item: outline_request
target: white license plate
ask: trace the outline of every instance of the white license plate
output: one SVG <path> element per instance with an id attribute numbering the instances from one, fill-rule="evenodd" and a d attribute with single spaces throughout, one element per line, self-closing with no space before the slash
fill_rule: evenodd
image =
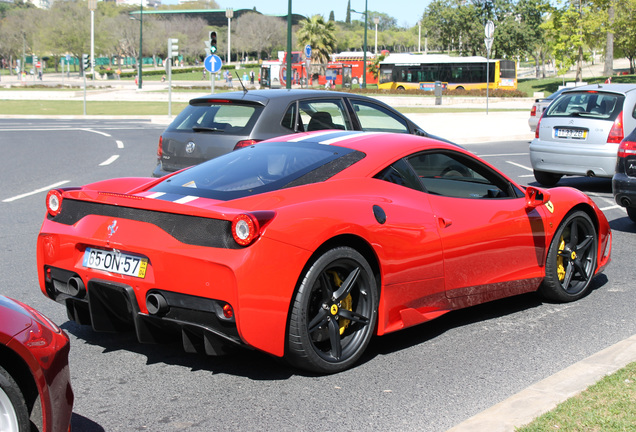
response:
<path id="1" fill-rule="evenodd" d="M 127 254 L 117 251 L 110 251 L 91 248 L 87 248 L 84 253 L 83 266 L 90 268 L 102 270 L 111 272 L 135 277 L 144 278 L 146 273 L 148 259 Z"/>
<path id="2" fill-rule="evenodd" d="M 587 131 L 586 130 L 578 129 L 567 129 L 561 128 L 556 130 L 556 136 L 560 138 L 568 138 L 581 139 L 585 139 L 587 135 Z"/>

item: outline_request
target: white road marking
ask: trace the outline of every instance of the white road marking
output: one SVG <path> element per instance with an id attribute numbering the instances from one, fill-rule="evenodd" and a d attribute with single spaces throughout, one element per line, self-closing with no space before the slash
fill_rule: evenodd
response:
<path id="1" fill-rule="evenodd" d="M 108 137 L 112 137 L 113 136 L 104 132 L 98 131 L 92 129 L 86 128 L 82 128 L 78 130 L 81 130 L 98 134 Z"/>
<path id="2" fill-rule="evenodd" d="M 521 168 L 529 171 L 533 171 L 533 169 L 517 163 L 510 161 L 506 161 L 507 163 Z"/>
<path id="3" fill-rule="evenodd" d="M 482 158 L 489 157 L 500 157 L 519 156 L 524 156 L 529 154 L 527 153 L 510 153 L 506 154 L 491 154 L 477 155 Z"/>
<path id="4" fill-rule="evenodd" d="M 54 184 L 37 189 L 36 190 L 19 195 L 9 198 L 3 200 L 2 202 L 10 202 L 27 197 L 33 195 L 43 192 L 47 192 L 52 189 L 53 189 L 70 182 L 70 180 L 63 180 L 65 181 L 58 182 Z"/>
<path id="5" fill-rule="evenodd" d="M 124 147 L 124 145 L 122 141 L 118 140 L 116 140 L 117 147 L 120 149 L 123 149 Z"/>
<path id="6" fill-rule="evenodd" d="M 622 207 L 618 205 L 614 205 L 612 206 L 600 208 L 600 210 L 605 211 L 614 209 L 618 209 L 622 208 Z"/>
<path id="7" fill-rule="evenodd" d="M 104 166 L 109 165 L 119 158 L 119 155 L 114 155 L 112 156 L 103 162 L 98 165 L 100 166 Z"/>

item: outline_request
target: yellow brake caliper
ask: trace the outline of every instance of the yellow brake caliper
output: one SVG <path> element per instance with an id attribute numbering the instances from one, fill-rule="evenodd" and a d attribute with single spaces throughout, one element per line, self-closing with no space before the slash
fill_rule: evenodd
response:
<path id="1" fill-rule="evenodd" d="M 338 307 L 342 309 L 343 308 L 347 310 L 352 311 L 352 306 L 353 302 L 351 294 L 350 294 L 338 304 Z M 341 336 L 349 325 L 350 324 L 350 320 L 339 317 L 339 331 Z M 335 285 L 339 288 L 342 285 L 343 281 L 335 271 L 329 271 L 334 280 Z"/>
<path id="2" fill-rule="evenodd" d="M 565 272 L 566 274 L 563 257 L 560 254 L 564 249 L 565 247 L 565 242 L 563 238 L 564 237 L 561 237 L 558 251 L 559 253 L 557 256 L 557 275 L 559 280 L 562 281 L 565 279 Z"/>

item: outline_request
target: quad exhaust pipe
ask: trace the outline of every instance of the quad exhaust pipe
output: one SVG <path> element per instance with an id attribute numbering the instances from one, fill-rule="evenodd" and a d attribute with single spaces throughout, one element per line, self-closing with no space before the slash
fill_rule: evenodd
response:
<path id="1" fill-rule="evenodd" d="M 83 297 L 86 290 L 85 286 L 82 280 L 79 276 L 72 276 L 67 282 L 66 288 L 67 290 L 66 294 L 76 297 Z"/>
<path id="2" fill-rule="evenodd" d="M 163 315 L 168 312 L 169 306 L 164 296 L 158 293 L 149 293 L 146 298 L 146 305 L 149 315 Z"/>

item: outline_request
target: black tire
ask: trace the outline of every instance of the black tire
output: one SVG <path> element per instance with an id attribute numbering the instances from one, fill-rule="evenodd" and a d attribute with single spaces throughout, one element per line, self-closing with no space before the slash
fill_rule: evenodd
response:
<path id="1" fill-rule="evenodd" d="M 0 367 L 0 429 L 4 432 L 30 432 L 30 426 L 29 415 L 25 399 L 20 388 L 13 378 L 4 368 Z"/>
<path id="2" fill-rule="evenodd" d="M 555 186 L 563 176 L 562 174 L 558 174 L 540 171 L 534 170 L 533 173 L 536 180 L 539 183 L 543 186 L 550 187 Z"/>
<path id="3" fill-rule="evenodd" d="M 626 210 L 629 218 L 635 223 L 636 223 L 636 207 L 627 207 Z"/>
<path id="4" fill-rule="evenodd" d="M 589 216 L 584 211 L 577 211 L 568 215 L 560 225 L 552 241 L 547 255 L 546 266 L 546 276 L 539 290 L 542 295 L 548 299 L 560 302 L 569 302 L 577 300 L 587 295 L 596 268 L 598 244 L 598 236 L 593 223 Z"/>
<path id="5" fill-rule="evenodd" d="M 287 360 L 296 367 L 318 373 L 334 373 L 342 371 L 353 365 L 364 352 L 374 332 L 377 319 L 378 295 L 377 284 L 370 266 L 361 254 L 349 247 L 338 247 L 328 251 L 315 260 L 304 275 L 293 302 L 289 327 Z"/>

